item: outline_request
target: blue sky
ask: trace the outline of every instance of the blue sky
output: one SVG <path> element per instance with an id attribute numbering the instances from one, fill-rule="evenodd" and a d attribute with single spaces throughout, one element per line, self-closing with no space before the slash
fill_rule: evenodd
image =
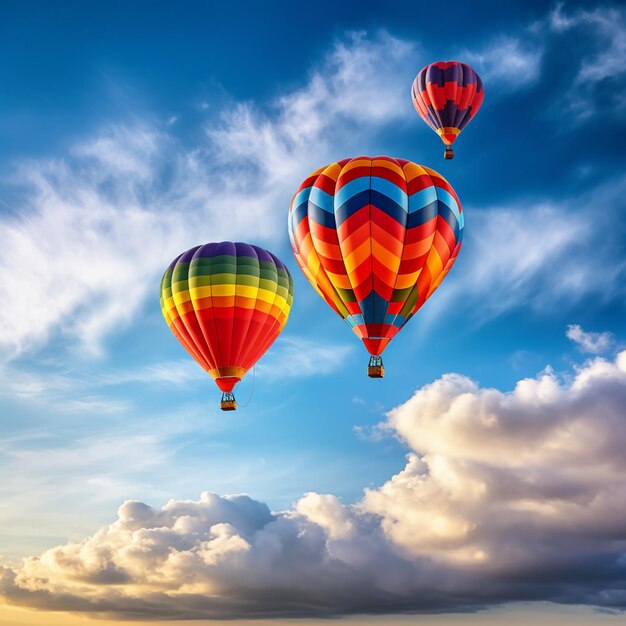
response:
<path id="1" fill-rule="evenodd" d="M 621 400 L 624 339 L 626 329 L 624 191 L 626 83 L 626 15 L 617 5 L 580 3 L 452 3 L 444 16 L 411 3 L 319 3 L 303 14 L 284 2 L 227 6 L 205 2 L 62 3 L 8 2 L 0 10 L 0 82 L 0 298 L 0 461 L 2 465 L 0 546 L 9 568 L 20 568 L 18 559 L 88 536 L 115 520 L 121 502 L 134 499 L 158 508 L 168 501 L 198 500 L 200 493 L 246 494 L 273 510 L 297 514 L 333 534 L 311 511 L 324 509 L 336 521 L 339 509 L 314 498 L 299 506 L 303 494 L 333 494 L 350 510 L 379 515 L 395 476 L 407 474 L 407 452 L 419 456 L 435 476 L 436 458 L 452 463 L 463 457 L 514 473 L 499 457 L 474 458 L 475 433 L 462 429 L 465 444 L 452 445 L 441 407 L 430 396 L 488 398 L 480 422 L 519 401 L 520 437 L 527 448 L 541 448 L 535 430 L 525 430 L 537 400 L 550 415 L 570 406 L 572 420 L 597 417 L 619 439 L 626 431 Z M 386 379 L 375 381 L 365 377 L 366 352 L 355 337 L 311 289 L 290 253 L 285 222 L 290 199 L 302 179 L 320 165 L 358 154 L 388 154 L 433 167 L 454 185 L 465 210 L 465 240 L 457 263 L 443 285 L 385 352 Z M 295 279 L 295 303 L 283 335 L 258 365 L 250 404 L 229 415 L 218 411 L 218 392 L 169 333 L 158 308 L 159 276 L 175 255 L 193 245 L 222 239 L 245 240 L 274 250 L 288 265 Z M 413 111 L 410 84 L 424 64 L 441 59 L 460 59 L 474 66 L 485 82 L 485 104 L 456 144 L 456 159 L 445 163 L 441 143 Z M 400 514 L 381 531 L 411 554 L 417 549 L 392 534 L 404 518 Z M 548 453 L 535 463 L 541 480 L 547 478 L 555 461 Z M 624 489 L 623 482 L 603 474 L 595 488 Z M 244 406 L 253 384 L 249 375 L 236 390 Z M 567 603 L 603 604 L 583 591 Z M 512 597 L 552 600 L 554 592 L 535 592 Z M 381 602 L 387 612 L 414 609 Z M 585 380 L 608 377 L 592 389 Z M 583 406 L 578 387 L 590 394 Z"/>

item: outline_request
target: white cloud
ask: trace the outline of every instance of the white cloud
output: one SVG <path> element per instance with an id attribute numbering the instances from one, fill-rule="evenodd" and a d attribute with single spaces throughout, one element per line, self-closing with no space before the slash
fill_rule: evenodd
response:
<path id="1" fill-rule="evenodd" d="M 577 81 L 581 82 L 589 80 L 596 81 L 626 73 L 626 26 L 624 22 L 624 13 L 618 9 L 602 7 L 590 11 L 586 10 L 581 10 L 568 14 L 563 13 L 563 4 L 559 4 L 550 15 L 550 27 L 557 32 L 563 32 L 580 26 L 591 27 L 604 41 L 600 51 L 596 55 L 583 58 L 577 77 Z"/>
<path id="2" fill-rule="evenodd" d="M 550 14 L 548 21 L 549 28 L 558 35 L 576 29 L 583 37 L 590 36 L 594 44 L 593 51 L 583 55 L 580 60 L 574 82 L 565 95 L 564 102 L 576 120 L 580 121 L 588 118 L 595 114 L 599 107 L 604 108 L 613 103 L 619 111 L 626 105 L 626 98 L 623 87 L 606 91 L 599 92 L 599 85 L 608 80 L 623 79 L 626 74 L 626 13 L 620 8 L 599 7 L 589 10 L 582 9 L 566 12 L 560 2 Z"/>
<path id="3" fill-rule="evenodd" d="M 499 89 L 509 91 L 515 90 L 526 87 L 536 81 L 540 73 L 543 49 L 537 42 L 528 38 L 524 40 L 517 37 L 507 36 L 499 36 L 489 42 L 480 50 L 464 50 L 461 55 L 462 59 L 475 68 L 486 84 L 486 93 L 492 86 L 495 91 Z"/>
<path id="4" fill-rule="evenodd" d="M 567 60 L 562 56 L 558 61 L 562 69 L 558 71 L 567 81 L 553 97 L 552 114 L 559 119 L 560 125 L 579 123 L 603 111 L 621 112 L 626 105 L 626 94 L 622 84 L 626 71 L 626 14 L 621 7 L 600 6 L 590 9 L 568 9 L 564 3 L 558 3 L 543 19 L 528 25 L 520 33 L 498 35 L 480 47 L 462 50 L 459 56 L 476 68 L 486 84 L 487 96 L 491 93 L 490 86 L 495 91 L 512 91 L 532 86 L 541 78 L 541 69 L 547 50 L 552 60 L 555 54 L 568 55 Z M 563 38 L 570 33 L 575 33 L 570 41 Z M 573 70 L 570 77 L 569 68 Z"/>
<path id="5" fill-rule="evenodd" d="M 121 400 L 99 395 L 93 388 L 105 384 L 104 380 L 94 380 L 89 383 L 87 377 L 79 377 L 55 370 L 50 370 L 37 373 L 0 363 L 0 376 L 3 382 L 0 392 L 0 398 L 4 399 L 17 400 L 30 405 L 38 405 L 40 409 L 44 408 L 49 413 L 60 407 L 63 414 L 80 413 L 87 415 L 121 413 L 128 409 L 128 404 Z"/>
<path id="6" fill-rule="evenodd" d="M 11 480 L 0 483 L 0 495 L 3 505 L 3 520 L 0 529 L 1 552 L 6 558 L 22 553 L 25 545 L 49 545 L 50 537 L 80 536 L 86 533 L 103 519 L 101 512 L 112 503 L 132 493 L 146 489 L 154 496 L 162 497 L 158 486 L 149 486 L 149 477 L 171 463 L 176 451 L 176 446 L 166 445 L 168 439 L 163 433 L 151 432 L 147 434 L 138 431 L 135 427 L 88 435 L 75 432 L 75 437 L 69 436 L 70 429 L 66 425 L 59 431 L 53 428 L 22 429 L 19 438 L 6 437 L 0 438 L 0 461 L 5 476 L 11 476 Z M 89 406 L 85 412 L 93 414 L 98 408 Z M 71 515 L 67 515 L 67 506 L 75 512 Z"/>
<path id="7" fill-rule="evenodd" d="M 432 322 L 453 302 L 467 310 L 469 318 L 482 322 L 521 307 L 544 311 L 562 310 L 592 295 L 601 303 L 622 298 L 626 261 L 618 260 L 622 245 L 620 228 L 615 228 L 615 213 L 622 207 L 621 196 L 626 188 L 626 178 L 622 177 L 591 189 L 587 193 L 553 202 L 530 200 L 506 206 L 466 207 L 466 226 L 463 245 L 457 262 L 437 293 L 424 309 L 422 320 Z M 578 208 L 599 205 L 611 208 L 601 215 Z"/>
<path id="8" fill-rule="evenodd" d="M 117 370 L 99 371 L 86 378 L 93 386 L 123 385 L 131 383 L 185 385 L 199 381 L 207 381 L 207 374 L 190 358 L 185 360 L 156 363 L 133 370 Z"/>
<path id="9" fill-rule="evenodd" d="M 141 123 L 108 126 L 93 138 L 79 142 L 65 158 L 33 161 L 21 165 L 11 180 L 23 193 L 12 214 L 0 216 L 0 300 L 0 348 L 13 355 L 42 346 L 52 337 L 78 340 L 85 353 L 100 354 L 104 336 L 132 322 L 149 296 L 155 297 L 160 274 L 177 253 L 195 244 L 222 239 L 245 239 L 273 245 L 285 239 L 285 214 L 297 182 L 323 162 L 349 154 L 362 136 L 412 114 L 406 98 L 405 69 L 411 65 L 412 45 L 383 33 L 370 39 L 358 33 L 337 44 L 305 85 L 273 103 L 267 115 L 250 104 L 237 106 L 206 128 L 196 147 L 183 147 L 169 134 Z M 336 145 L 342 145 L 342 154 L 336 154 Z"/>
<path id="10" fill-rule="evenodd" d="M 625 609 L 626 465 L 626 350 L 611 361 L 595 357 L 563 380 L 548 368 L 536 377 L 519 381 L 511 393 L 483 387 L 463 376 L 450 373 L 416 391 L 408 401 L 391 411 L 382 427 L 411 447 L 406 467 L 379 488 L 369 488 L 360 502 L 348 506 L 331 494 L 306 494 L 288 511 L 276 513 L 245 496 L 202 495 L 200 501 L 172 500 L 160 509 L 132 500 L 119 507 L 118 519 L 82 542 L 69 542 L 3 570 L 1 588 L 8 603 L 38 608 L 85 611 L 123 618 L 232 618 L 474 610 L 510 600 L 542 600 Z"/>
<path id="11" fill-rule="evenodd" d="M 63 412 L 98 413 L 121 412 L 130 408 L 126 402 L 99 395 L 107 387 L 131 384 L 187 386 L 211 382 L 208 376 L 190 357 L 182 360 L 158 362 L 132 369 L 89 367 L 77 372 L 65 370 L 51 364 L 37 372 L 21 368 L 14 364 L 0 363 L 0 377 L 5 381 L 0 390 L 0 397 L 47 407 L 61 407 Z M 295 335 L 280 337 L 256 367 L 258 375 L 269 380 L 327 375 L 341 369 L 354 351 L 353 346 L 314 341 Z"/>
<path id="12" fill-rule="evenodd" d="M 257 367 L 259 375 L 268 378 L 282 379 L 287 378 L 299 378 L 332 373 L 342 368 L 346 361 L 354 351 L 352 346 L 325 343 L 294 336 L 279 337 L 272 349 Z"/>
<path id="13" fill-rule="evenodd" d="M 17 353 L 46 340 L 52 328 L 77 336 L 88 350 L 98 352 L 100 336 L 114 325 L 128 323 L 148 293 L 153 291 L 153 281 L 166 255 L 171 256 L 180 248 L 183 235 L 181 220 L 174 213 L 161 215 L 145 207 L 143 196 L 151 186 L 156 174 L 159 146 L 165 139 L 156 133 L 138 128 L 132 129 L 113 127 L 93 141 L 76 148 L 72 165 L 65 162 L 38 162 L 22 166 L 15 180 L 27 188 L 28 205 L 18 217 L 4 216 L 0 223 L 0 243 L 3 253 L 0 263 L 0 296 L 6 304 L 0 313 L 0 345 Z"/>
<path id="14" fill-rule="evenodd" d="M 530 300 L 537 304 L 545 304 L 545 298 L 554 299 L 556 290 L 561 296 L 567 293 L 580 295 L 580 290 L 589 288 L 586 281 L 592 268 L 574 261 L 571 249 L 576 245 L 584 245 L 589 237 L 590 229 L 588 217 L 584 215 L 572 215 L 570 220 L 564 219 L 567 208 L 546 204 L 536 204 L 519 209 L 510 207 L 492 207 L 487 210 L 473 213 L 469 230 L 467 250 L 461 252 L 467 254 L 464 280 L 468 280 L 470 284 L 463 283 L 463 290 L 485 299 L 486 308 L 494 313 L 501 313 Z M 540 289 L 537 283 L 542 280 L 548 282 L 555 289 Z"/>
<path id="15" fill-rule="evenodd" d="M 55 338 L 62 347 L 78 340 L 83 355 L 99 355 L 108 334 L 134 323 L 148 298 L 154 298 L 160 274 L 171 258 L 193 244 L 222 239 L 247 239 L 273 247 L 285 241 L 284 214 L 297 182 L 320 164 L 368 148 L 368 136 L 414 114 L 406 96 L 406 80 L 412 76 L 416 46 L 383 33 L 369 39 L 359 33 L 336 45 L 302 87 L 282 96 L 264 111 L 249 103 L 236 105 L 206 126 L 195 147 L 182 147 L 170 133 L 141 124 L 109 126 L 94 137 L 76 145 L 67 158 L 23 163 L 12 180 L 25 194 L 13 213 L 0 216 L 0 297 L 5 304 L 0 311 L 0 349 L 10 356 L 38 348 Z M 454 293 L 480 297 L 489 316 L 523 304 L 547 306 L 558 297 L 567 302 L 594 293 L 620 292 L 625 263 L 606 262 L 611 249 L 605 242 L 615 236 L 615 229 L 601 229 L 603 219 L 575 209 L 582 200 L 597 203 L 601 194 L 612 207 L 624 181 L 613 181 L 609 189 L 593 189 L 585 197 L 561 202 L 531 201 L 529 206 L 499 207 L 468 211 L 466 242 L 456 267 L 425 313 L 438 311 Z M 535 80 L 541 63 L 541 49 L 522 39 L 502 37 L 490 43 L 471 60 L 487 78 L 502 70 L 507 76 L 521 75 L 521 82 Z M 561 29 L 582 18 L 553 13 L 553 21 Z M 229 220 L 222 219 L 227 207 Z"/>
<path id="16" fill-rule="evenodd" d="M 580 325 L 575 324 L 567 326 L 566 336 L 571 340 L 577 344 L 582 351 L 594 354 L 598 354 L 607 351 L 613 343 L 613 334 L 609 332 L 596 333 L 598 332 L 587 332 L 582 329 Z"/>

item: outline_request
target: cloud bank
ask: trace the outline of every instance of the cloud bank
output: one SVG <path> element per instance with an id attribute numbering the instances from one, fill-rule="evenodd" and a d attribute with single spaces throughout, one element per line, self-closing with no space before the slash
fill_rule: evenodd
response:
<path id="1" fill-rule="evenodd" d="M 416 391 L 409 400 L 391 411 L 379 428 L 402 440 L 411 449 L 404 469 L 378 488 L 368 488 L 359 502 L 348 506 L 331 494 L 306 493 L 291 510 L 276 512 L 245 495 L 220 496 L 205 492 L 198 501 L 172 500 L 160 508 L 129 500 L 119 508 L 117 520 L 81 542 L 69 542 L 3 570 L 0 587 L 6 603 L 36 608 L 91 612 L 118 618 L 161 619 L 327 616 L 363 613 L 471 611 L 513 600 L 534 600 L 595 605 L 613 609 L 626 609 L 626 350 L 611 360 L 596 358 L 577 368 L 573 375 L 559 376 L 549 368 L 535 378 L 520 380 L 510 393 L 482 386 L 459 374 L 448 374 Z"/>

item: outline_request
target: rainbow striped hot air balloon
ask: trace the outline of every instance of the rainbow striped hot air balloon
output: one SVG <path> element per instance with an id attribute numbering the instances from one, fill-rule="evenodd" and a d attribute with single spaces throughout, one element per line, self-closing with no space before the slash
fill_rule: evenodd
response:
<path id="1" fill-rule="evenodd" d="M 167 324 L 180 342 L 201 367 L 206 370 L 223 393 L 221 406 L 222 410 L 235 410 L 236 404 L 232 389 L 267 350 L 279 335 L 287 320 L 293 299 L 293 281 L 287 268 L 275 255 L 259 247 L 243 243 L 222 242 L 196 246 L 178 256 L 166 270 L 161 282 L 161 308 Z"/>
<path id="2" fill-rule="evenodd" d="M 451 159 L 455 156 L 452 145 L 460 133 L 475 115 L 483 102 L 484 94 L 483 84 L 477 73 L 467 64 L 456 62 L 438 62 L 426 66 L 419 72 L 412 85 L 412 100 L 417 113 L 440 137 L 446 147 L 444 158 Z"/>
<path id="3" fill-rule="evenodd" d="M 301 184 L 290 205 L 288 227 L 292 250 L 304 274 L 333 310 L 344 319 L 364 344 L 371 356 L 368 373 L 371 377 L 383 377 L 381 355 L 390 341 L 433 293 L 453 265 L 460 250 L 464 223 L 461 205 L 455 192 L 445 179 L 433 170 L 402 159 L 364 156 L 332 163 L 317 170 Z"/>

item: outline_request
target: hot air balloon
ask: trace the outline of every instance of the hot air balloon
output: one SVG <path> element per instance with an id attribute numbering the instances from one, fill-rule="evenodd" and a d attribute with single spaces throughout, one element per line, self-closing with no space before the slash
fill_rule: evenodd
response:
<path id="1" fill-rule="evenodd" d="M 462 209 L 456 193 L 445 179 L 433 170 L 402 159 L 360 156 L 330 164 L 315 171 L 301 184 L 291 203 L 288 220 L 288 227 L 292 250 L 301 269 L 313 286 L 335 312 L 346 321 L 371 355 L 367 373 L 371 378 L 382 378 L 384 373 L 381 355 L 390 341 L 433 293 L 440 284 L 454 263 L 460 250 L 464 223 Z"/>
<path id="2" fill-rule="evenodd" d="M 412 98 L 414 106 L 420 116 L 440 137 L 446 147 L 444 154 L 444 159 L 451 159 L 455 156 L 452 145 L 460 133 L 474 116 L 482 104 L 484 96 L 483 84 L 477 73 L 467 64 L 456 62 L 438 62 L 426 66 L 419 72 L 412 85 Z"/>
<path id="3" fill-rule="evenodd" d="M 220 242 L 194 247 L 175 258 L 165 272 L 161 282 L 160 304 L 167 324 L 183 346 L 202 368 L 206 370 L 223 393 L 221 405 L 222 410 L 236 410 L 233 389 L 251 367 L 258 361 L 279 335 L 287 320 L 293 299 L 293 281 L 285 265 L 273 254 L 259 247 L 245 243 Z"/>

